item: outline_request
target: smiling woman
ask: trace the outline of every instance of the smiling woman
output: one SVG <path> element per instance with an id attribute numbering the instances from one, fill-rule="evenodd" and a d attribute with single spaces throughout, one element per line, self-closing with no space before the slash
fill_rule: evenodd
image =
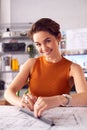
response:
<path id="1" fill-rule="evenodd" d="M 5 92 L 5 98 L 12 104 L 21 107 L 26 107 L 33 111 L 34 111 L 34 115 L 37 117 L 41 116 L 42 112 L 48 109 L 60 106 L 86 106 L 87 104 L 87 83 L 82 69 L 80 65 L 76 64 L 65 58 L 61 55 L 59 48 L 59 44 L 61 40 L 61 36 L 60 27 L 58 23 L 57 24 L 54 20 L 47 18 L 42 18 L 33 24 L 31 29 L 28 34 L 31 39 L 35 44 L 36 48 L 40 54 L 41 55 L 37 58 L 31 58 L 26 61 L 23 66 L 22 69 L 15 78 L 9 86 Z M 29 79 L 29 85 L 28 91 L 29 89 L 29 93 L 23 95 L 23 97 L 17 97 L 16 92 L 20 90 L 27 83 L 25 82 Z M 75 85 L 76 93 L 70 93 L 71 89 L 72 89 L 73 85 Z"/>

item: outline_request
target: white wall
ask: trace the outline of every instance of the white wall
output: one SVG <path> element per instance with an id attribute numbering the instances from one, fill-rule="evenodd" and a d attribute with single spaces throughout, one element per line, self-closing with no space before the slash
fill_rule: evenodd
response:
<path id="1" fill-rule="evenodd" d="M 61 26 L 63 29 L 82 28 L 87 27 L 87 0 L 12 0 L 11 3 L 11 22 L 24 22 L 22 23 L 29 22 L 33 22 L 42 17 L 48 17 L 52 18 L 61 24 Z"/>
<path id="2" fill-rule="evenodd" d="M 1 8 L 0 14 L 1 12 L 0 16 L 1 14 L 1 23 L 10 23 L 11 21 L 11 6 L 10 8 L 11 4 L 10 6 L 11 1 L 10 3 L 11 0 L 1 0 L 1 6 L 0 10 Z"/>
<path id="3" fill-rule="evenodd" d="M 1 0 L 0 1 L 0 13 L 1 11 Z M 0 24 L 1 22 L 1 12 L 0 14 Z"/>
<path id="4" fill-rule="evenodd" d="M 87 27 L 87 0 L 0 0 L 1 2 L 1 12 L 0 10 L 1 16 L 1 23 L 21 23 L 34 22 L 40 18 L 43 17 L 49 17 L 55 20 L 60 23 L 62 29 L 66 29 L 81 28 Z"/>

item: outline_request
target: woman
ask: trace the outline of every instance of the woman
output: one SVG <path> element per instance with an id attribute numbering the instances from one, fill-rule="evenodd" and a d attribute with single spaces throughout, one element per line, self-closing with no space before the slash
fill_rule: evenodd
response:
<path id="1" fill-rule="evenodd" d="M 9 86 L 5 92 L 5 96 L 6 100 L 10 102 L 12 104 L 21 107 L 21 106 L 26 108 L 26 107 L 33 111 L 34 111 L 34 115 L 37 117 L 41 115 L 44 110 L 59 106 L 83 106 L 87 105 L 87 85 L 82 68 L 77 64 L 73 63 L 62 56 L 59 50 L 59 44 L 61 40 L 61 37 L 60 28 L 59 24 L 52 20 L 48 18 L 42 18 L 32 25 L 32 27 L 30 31 L 29 32 L 29 37 L 34 43 L 36 47 L 36 48 L 41 55 L 37 58 L 31 58 L 25 62 L 22 69 Z M 17 96 L 16 95 L 15 93 L 21 89 L 25 84 L 28 79 L 29 79 L 29 93 L 23 96 L 22 98 Z M 76 93 L 70 94 L 70 91 L 73 85 L 75 85 Z"/>

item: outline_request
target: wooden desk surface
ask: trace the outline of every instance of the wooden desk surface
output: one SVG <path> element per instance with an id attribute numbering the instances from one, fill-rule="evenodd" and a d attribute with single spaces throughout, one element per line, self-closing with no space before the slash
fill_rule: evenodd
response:
<path id="1" fill-rule="evenodd" d="M 51 119 L 55 124 L 55 126 L 51 126 L 37 119 L 32 117 L 27 114 L 26 114 L 21 111 L 20 112 L 20 108 L 13 106 L 6 106 L 8 105 L 2 106 L 1 104 L 0 109 L 0 130 L 87 130 L 87 107 L 59 107 L 52 109 L 49 110 L 44 112 L 42 115 L 44 118 Z"/>
<path id="2" fill-rule="evenodd" d="M 4 99 L 0 99 L 0 105 L 9 105 L 11 104 Z"/>

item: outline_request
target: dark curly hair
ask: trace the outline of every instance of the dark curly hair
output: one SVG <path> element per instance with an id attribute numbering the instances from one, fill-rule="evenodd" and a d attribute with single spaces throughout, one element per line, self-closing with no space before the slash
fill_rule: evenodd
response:
<path id="1" fill-rule="evenodd" d="M 60 32 L 60 25 L 51 19 L 49 18 L 42 18 L 40 19 L 32 25 L 32 26 L 29 32 L 28 33 L 29 38 L 32 40 L 33 40 L 33 34 L 40 31 L 46 31 L 55 36 L 56 38 Z"/>

